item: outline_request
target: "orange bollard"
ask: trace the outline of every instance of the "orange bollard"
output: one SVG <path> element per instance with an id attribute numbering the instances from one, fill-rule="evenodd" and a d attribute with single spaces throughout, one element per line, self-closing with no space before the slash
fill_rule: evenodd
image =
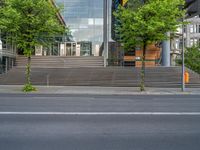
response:
<path id="1" fill-rule="evenodd" d="M 186 71 L 185 70 L 184 77 L 184 81 L 185 83 L 189 83 L 189 73 Z"/>

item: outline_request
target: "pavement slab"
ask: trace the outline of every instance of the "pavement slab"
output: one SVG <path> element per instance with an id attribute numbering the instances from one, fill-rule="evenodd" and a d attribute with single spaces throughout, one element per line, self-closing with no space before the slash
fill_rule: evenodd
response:
<path id="1" fill-rule="evenodd" d="M 36 92 L 31 92 L 31 94 L 76 94 L 97 95 L 164 95 L 172 95 L 176 94 L 181 95 L 179 94 L 192 95 L 200 95 L 200 88 L 188 88 L 183 92 L 182 93 L 181 88 L 153 88 L 147 87 L 145 91 L 141 92 L 139 88 L 140 87 L 107 87 L 89 86 L 36 86 L 37 90 Z M 0 93 L 25 93 L 23 92 L 22 91 L 22 85 L 0 85 Z"/>

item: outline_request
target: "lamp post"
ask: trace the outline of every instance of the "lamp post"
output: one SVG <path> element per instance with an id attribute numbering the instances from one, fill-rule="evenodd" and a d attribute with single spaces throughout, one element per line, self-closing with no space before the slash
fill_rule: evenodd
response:
<path id="1" fill-rule="evenodd" d="M 104 50 L 104 66 L 105 68 L 108 64 L 108 0 L 104 0 L 103 9 L 103 19 L 104 17 L 103 21 L 104 19 L 103 24 L 103 36 Z"/>
<path id="2" fill-rule="evenodd" d="M 2 52 L 3 54 L 2 49 L 3 47 L 2 46 L 1 33 L 1 29 L 0 32 L 0 66 L 2 62 Z M 0 69 L 1 69 L 1 68 L 0 67 Z"/>
<path id="3" fill-rule="evenodd" d="M 182 85 L 182 89 L 181 87 L 183 93 L 185 90 L 185 83 L 184 78 L 185 78 L 184 74 L 185 72 L 185 68 L 184 55 L 184 26 L 183 21 L 184 23 L 184 16 L 182 19 L 182 83 L 181 81 Z"/>

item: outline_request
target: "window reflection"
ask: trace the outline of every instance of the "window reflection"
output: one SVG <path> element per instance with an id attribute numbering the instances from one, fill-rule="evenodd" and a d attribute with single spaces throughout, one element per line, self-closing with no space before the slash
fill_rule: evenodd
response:
<path id="1" fill-rule="evenodd" d="M 80 54 L 84 56 L 89 55 L 96 55 L 99 50 L 99 48 L 97 51 L 97 48 L 101 47 L 103 40 L 103 0 L 56 0 L 56 4 L 64 6 L 64 11 L 63 9 L 62 15 L 66 23 L 70 28 L 71 34 L 73 37 L 76 43 L 79 43 L 81 49 L 80 50 Z"/>

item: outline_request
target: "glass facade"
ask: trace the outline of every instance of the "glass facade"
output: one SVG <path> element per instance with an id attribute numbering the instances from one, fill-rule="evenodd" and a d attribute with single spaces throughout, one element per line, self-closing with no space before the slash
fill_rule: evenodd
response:
<path id="1" fill-rule="evenodd" d="M 112 25 L 111 29 L 112 27 L 111 34 L 113 39 L 117 41 L 118 39 L 119 41 L 119 36 L 115 29 L 116 29 L 116 27 L 119 23 L 119 22 L 113 14 L 113 13 L 112 14 Z M 115 11 L 116 11 L 121 3 L 121 0 L 113 0 L 112 3 L 112 12 L 114 12 Z"/>
<path id="2" fill-rule="evenodd" d="M 81 51 L 77 53 L 81 55 L 79 56 L 89 56 L 93 55 L 98 57 L 100 52 L 100 48 L 103 42 L 103 0 L 55 0 L 57 5 L 60 5 L 65 8 L 63 10 L 61 13 L 64 19 L 67 26 L 69 26 L 73 41 L 73 46 L 75 41 L 75 44 L 76 42 L 79 51 Z"/>

